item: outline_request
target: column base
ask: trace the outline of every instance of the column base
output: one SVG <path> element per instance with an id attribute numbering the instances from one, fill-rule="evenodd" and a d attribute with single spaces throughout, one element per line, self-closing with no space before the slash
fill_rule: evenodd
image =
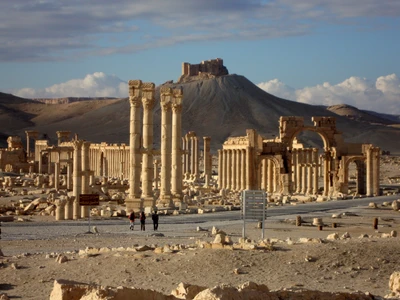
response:
<path id="1" fill-rule="evenodd" d="M 146 197 L 142 197 L 143 207 L 143 208 L 150 207 L 152 209 L 156 208 L 155 207 L 155 203 L 156 205 L 154 197 L 150 196 L 144 196 Z"/>
<path id="2" fill-rule="evenodd" d="M 137 197 L 133 198 L 127 198 L 125 199 L 126 211 L 128 212 L 132 210 L 136 212 L 137 211 L 141 211 L 143 208 L 143 204 L 141 198 Z"/>
<path id="3" fill-rule="evenodd" d="M 160 195 L 159 202 L 160 203 L 167 207 L 173 207 L 173 204 L 171 195 Z"/>

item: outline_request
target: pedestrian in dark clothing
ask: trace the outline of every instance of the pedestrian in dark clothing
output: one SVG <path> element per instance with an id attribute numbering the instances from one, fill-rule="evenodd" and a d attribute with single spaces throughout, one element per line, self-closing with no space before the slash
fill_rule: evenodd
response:
<path id="1" fill-rule="evenodd" d="M 152 216 L 154 231 L 157 231 L 158 229 L 158 224 L 159 216 L 157 212 L 158 211 L 154 211 L 152 215 Z"/>
<path id="2" fill-rule="evenodd" d="M 145 231 L 145 223 L 146 217 L 144 212 L 143 211 L 140 213 L 140 217 L 141 229 L 143 231 Z"/>
<path id="3" fill-rule="evenodd" d="M 131 211 L 131 212 L 128 217 L 130 221 L 130 230 L 134 230 L 134 226 L 135 216 L 134 211 Z"/>

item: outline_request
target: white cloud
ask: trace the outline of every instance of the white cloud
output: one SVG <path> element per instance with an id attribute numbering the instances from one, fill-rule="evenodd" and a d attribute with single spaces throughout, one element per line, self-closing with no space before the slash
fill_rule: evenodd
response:
<path id="1" fill-rule="evenodd" d="M 49 87 L 42 89 L 23 88 L 18 90 L 10 91 L 15 95 L 26 98 L 49 98 L 72 97 L 128 97 L 128 84 L 114 75 L 108 75 L 102 72 L 95 72 L 95 73 L 86 75 L 83 79 L 73 79 L 63 83 L 53 85 Z"/>
<path id="2" fill-rule="evenodd" d="M 351 77 L 338 84 L 333 85 L 328 82 L 311 87 L 306 87 L 296 90 L 275 79 L 258 84 L 259 87 L 270 93 L 279 97 L 304 103 L 315 105 L 324 105 L 328 106 L 338 104 L 348 104 L 356 107 L 360 109 L 375 111 L 383 113 L 396 114 L 400 114 L 400 80 L 395 73 L 386 76 L 382 76 L 373 81 L 364 78 L 356 77 Z"/>

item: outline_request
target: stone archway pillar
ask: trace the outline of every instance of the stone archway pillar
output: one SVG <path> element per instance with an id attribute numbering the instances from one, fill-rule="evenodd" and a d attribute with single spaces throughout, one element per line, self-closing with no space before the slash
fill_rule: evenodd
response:
<path id="1" fill-rule="evenodd" d="M 297 149 L 292 149 L 292 166 L 291 171 L 292 169 L 292 184 L 291 191 L 295 192 L 297 187 L 297 153 Z"/>
<path id="2" fill-rule="evenodd" d="M 323 175 L 324 183 L 324 187 L 323 196 L 328 196 L 330 185 L 330 177 L 329 179 L 330 173 L 330 159 L 331 159 L 329 151 L 325 151 L 324 157 L 324 166 L 323 171 L 324 177 Z"/>
<path id="3" fill-rule="evenodd" d="M 312 184 L 313 182 L 313 174 L 312 153 L 312 149 L 307 149 L 307 169 L 307 194 L 312 194 L 313 190 Z"/>
<path id="4" fill-rule="evenodd" d="M 379 178 L 380 170 L 380 148 L 376 147 L 374 147 L 373 150 L 372 160 L 373 174 L 373 183 L 372 181 L 373 187 L 373 195 L 380 196 L 380 182 Z"/>
<path id="5" fill-rule="evenodd" d="M 313 170 L 314 168 L 313 179 L 314 183 L 313 184 L 313 194 L 316 195 L 318 194 L 318 188 L 319 190 L 318 184 L 318 180 L 319 176 L 318 172 L 319 168 L 319 159 L 318 150 L 317 148 L 313 148 L 312 150 L 313 160 Z"/>
<path id="6" fill-rule="evenodd" d="M 301 193 L 301 172 L 302 154 L 301 149 L 297 149 L 296 152 L 296 193 Z"/>

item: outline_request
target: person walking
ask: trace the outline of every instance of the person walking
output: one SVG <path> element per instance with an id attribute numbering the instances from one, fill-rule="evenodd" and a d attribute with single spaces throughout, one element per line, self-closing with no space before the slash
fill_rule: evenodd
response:
<path id="1" fill-rule="evenodd" d="M 134 226 L 135 216 L 134 211 L 132 210 L 128 217 L 130 221 L 130 230 L 134 230 Z"/>
<path id="2" fill-rule="evenodd" d="M 154 211 L 152 215 L 152 218 L 154 231 L 157 231 L 158 230 L 158 226 L 159 216 L 157 212 L 158 211 Z"/>
<path id="3" fill-rule="evenodd" d="M 140 221 L 141 227 L 141 231 L 145 231 L 145 223 L 146 217 L 144 212 L 143 210 L 140 214 Z"/>

